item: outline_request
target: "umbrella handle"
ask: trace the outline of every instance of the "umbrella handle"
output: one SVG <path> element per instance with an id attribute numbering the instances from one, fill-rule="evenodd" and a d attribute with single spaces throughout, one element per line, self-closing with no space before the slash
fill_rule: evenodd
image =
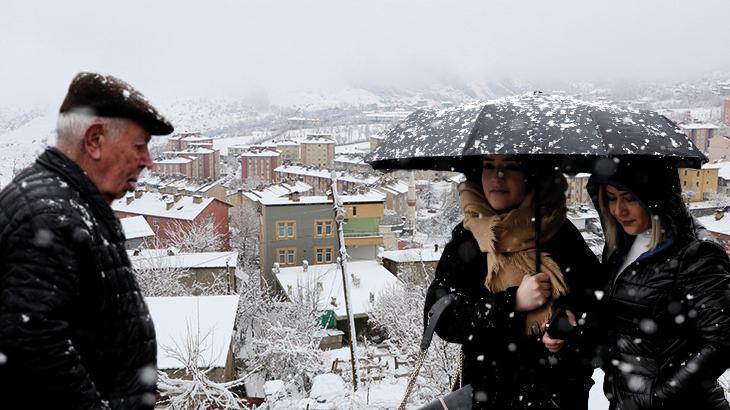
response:
<path id="1" fill-rule="evenodd" d="M 539 191 L 538 186 L 534 188 L 533 204 L 534 216 L 533 215 L 535 250 L 535 274 L 539 273 L 541 269 L 541 248 L 540 244 L 541 230 L 541 217 L 539 205 L 540 201 L 539 196 Z"/>

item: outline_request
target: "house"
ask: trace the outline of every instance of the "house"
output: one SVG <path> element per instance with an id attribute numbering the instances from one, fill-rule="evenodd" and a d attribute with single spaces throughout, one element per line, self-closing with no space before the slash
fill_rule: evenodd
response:
<path id="1" fill-rule="evenodd" d="M 312 264 L 333 263 L 338 256 L 339 242 L 332 198 L 325 196 L 303 196 L 293 191 L 287 198 L 259 198 L 261 219 L 260 238 L 261 277 L 274 287 L 275 281 L 271 271 L 276 262 L 281 267 L 302 265 L 304 259 Z M 341 198 L 345 212 L 344 227 L 345 245 L 348 253 L 352 258 L 375 260 L 378 247 L 382 245 L 383 238 L 379 231 L 379 222 L 384 212 L 382 195 L 343 195 Z"/>
<path id="2" fill-rule="evenodd" d="M 212 381 L 223 382 L 235 380 L 235 373 L 233 351 L 233 343 L 234 327 L 239 296 L 235 295 L 217 296 L 153 297 L 145 298 L 154 324 L 157 342 L 157 368 L 174 378 L 186 378 L 185 367 L 176 357 L 176 353 L 186 357 L 191 353 L 184 351 L 189 340 L 198 341 L 199 348 L 197 364 L 200 369 L 212 369 L 206 374 Z"/>
<path id="3" fill-rule="evenodd" d="M 223 239 L 223 250 L 229 249 L 229 230 L 228 211 L 230 205 L 215 198 L 205 198 L 200 195 L 193 195 L 153 193 L 146 193 L 139 190 L 120 199 L 113 201 L 111 205 L 117 217 L 121 219 L 132 216 L 143 216 L 154 232 L 159 242 L 157 246 L 166 247 L 170 245 L 170 232 L 174 230 L 191 228 L 194 224 L 212 224 L 213 228 Z"/>
<path id="4" fill-rule="evenodd" d="M 257 206 L 261 199 L 275 199 L 287 197 L 291 194 L 294 193 L 304 196 L 312 192 L 312 187 L 304 182 L 298 181 L 294 181 L 292 182 L 284 182 L 279 184 L 267 185 L 254 190 L 242 191 L 242 204 L 246 204 L 248 206 Z"/>
<path id="5" fill-rule="evenodd" d="M 155 236 L 154 232 L 143 216 L 135 216 L 121 219 L 120 220 L 126 239 L 125 246 L 126 249 L 132 249 L 140 247 L 145 243 L 152 243 L 152 241 Z"/>
<path id="6" fill-rule="evenodd" d="M 383 266 L 394 275 L 400 277 L 413 277 L 414 275 L 418 278 L 433 278 L 433 274 L 438 263 L 443 253 L 443 247 L 435 246 L 424 248 L 415 248 L 400 250 L 384 251 L 379 255 L 382 260 Z"/>
<path id="7" fill-rule="evenodd" d="M 281 267 L 275 274 L 276 284 L 290 300 L 298 292 L 305 292 L 315 296 L 319 310 L 323 312 L 329 310 L 333 311 L 337 324 L 337 328 L 349 335 L 349 329 L 347 321 L 341 265 L 337 263 L 290 267 Z M 351 287 L 349 293 L 353 316 L 359 324 L 355 327 L 360 328 L 370 315 L 373 305 L 383 290 L 398 283 L 398 279 L 375 260 L 362 261 L 347 261 L 345 270 L 348 274 Z"/>
<path id="8" fill-rule="evenodd" d="M 212 147 L 207 143 L 202 144 L 188 144 L 183 150 L 167 151 L 163 152 L 165 159 L 188 158 L 197 158 L 197 177 L 204 179 L 216 179 L 220 178 L 220 152 Z"/>
<path id="9" fill-rule="evenodd" d="M 281 152 L 279 157 L 280 163 L 287 161 L 294 163 L 300 161 L 300 144 L 297 142 L 289 140 L 283 140 L 279 141 L 275 141 L 277 151 Z"/>
<path id="10" fill-rule="evenodd" d="M 701 169 L 685 168 L 681 168 L 677 171 L 679 172 L 680 184 L 683 194 L 689 197 L 691 202 L 703 201 L 717 194 L 718 190 L 719 166 L 715 164 L 704 164 Z"/>
<path id="11" fill-rule="evenodd" d="M 221 252 L 181 252 L 171 249 L 134 249 L 126 251 L 135 270 L 151 270 L 160 269 L 164 271 L 173 269 L 187 273 L 180 283 L 195 294 L 201 286 L 206 288 L 214 285 L 220 288 L 225 288 L 226 293 L 237 293 L 239 280 L 236 275 L 236 270 L 238 262 L 238 252 L 233 251 Z"/>

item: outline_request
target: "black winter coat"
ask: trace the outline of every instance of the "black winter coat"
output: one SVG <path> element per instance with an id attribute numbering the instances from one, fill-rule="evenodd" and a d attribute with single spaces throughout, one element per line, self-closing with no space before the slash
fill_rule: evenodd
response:
<path id="1" fill-rule="evenodd" d="M 4 409 L 22 409 L 153 408 L 156 388 L 156 345 L 154 328 L 145 302 L 133 275 L 124 245 L 125 239 L 118 220 L 95 186 L 78 166 L 59 151 L 52 148 L 42 154 L 33 165 L 19 174 L 0 194 L 0 347 L 4 360 L 0 365 L 0 406 Z"/>
<path id="2" fill-rule="evenodd" d="M 437 334 L 446 341 L 461 344 L 464 356 L 463 369 L 463 384 L 471 384 L 480 395 L 475 394 L 474 400 L 485 399 L 487 401 L 474 402 L 474 406 L 492 409 L 586 409 L 593 367 L 584 359 L 578 343 L 568 344 L 557 354 L 549 354 L 541 340 L 541 335 L 529 336 L 525 335 L 525 313 L 514 312 L 517 286 L 494 294 L 485 287 L 487 254 L 481 252 L 472 233 L 460 224 L 454 228 L 452 238 L 445 248 L 426 296 L 425 314 L 438 299 L 449 292 L 459 294 L 463 300 L 444 312 L 436 328 Z M 577 229 L 567 220 L 554 236 L 542 245 L 542 249 L 554 259 L 564 274 L 571 293 L 555 302 L 574 310 L 578 314 L 595 302 L 595 285 L 599 283 L 597 275 L 599 271 L 598 260 L 588 248 Z"/>
<path id="3" fill-rule="evenodd" d="M 601 324 L 609 334 L 609 354 L 602 366 L 605 372 L 604 392 L 612 402 L 612 409 L 632 410 L 637 409 L 730 409 L 716 381 L 730 363 L 730 262 L 724 250 L 718 244 L 695 239 L 683 244 L 663 244 L 654 252 L 648 252 L 617 274 L 624 257 L 623 252 L 616 251 L 607 258 L 604 267 L 611 275 L 604 288 L 604 319 Z"/>

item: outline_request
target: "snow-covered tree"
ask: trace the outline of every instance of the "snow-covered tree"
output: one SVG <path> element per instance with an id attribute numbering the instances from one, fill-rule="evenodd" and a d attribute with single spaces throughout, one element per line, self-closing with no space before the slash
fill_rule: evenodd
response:
<path id="1" fill-rule="evenodd" d="M 176 248 L 183 252 L 193 252 L 216 251 L 221 250 L 223 243 L 224 235 L 219 232 L 213 222 L 203 220 L 199 220 L 189 224 L 183 224 L 179 222 L 174 222 L 171 228 L 167 232 L 167 245 Z"/>
<path id="2" fill-rule="evenodd" d="M 158 388 L 163 399 L 158 405 L 166 408 L 178 410 L 219 408 L 224 409 L 243 409 L 239 397 L 230 389 L 241 384 L 252 374 L 251 372 L 235 380 L 227 382 L 216 382 L 210 379 L 208 375 L 214 368 L 213 364 L 214 358 L 205 352 L 206 340 L 212 335 L 210 330 L 204 333 L 194 330 L 188 324 L 186 336 L 183 342 L 174 346 L 160 345 L 161 349 L 170 357 L 175 359 L 183 366 L 182 377 L 178 378 L 170 376 L 162 371 L 158 371 Z"/>
<path id="3" fill-rule="evenodd" d="M 403 282 L 383 291 L 377 299 L 371 315 L 371 323 L 383 332 L 386 338 L 385 343 L 392 354 L 400 360 L 410 364 L 410 370 L 421 355 L 420 342 L 423 332 L 423 320 L 422 315 L 427 284 L 415 282 Z M 460 355 L 458 345 L 449 344 L 434 335 L 433 339 L 416 382 L 411 398 L 411 403 L 425 403 L 450 391 L 455 379 L 456 370 Z"/>
<path id="4" fill-rule="evenodd" d="M 251 270 L 258 268 L 259 256 L 259 238 L 260 224 L 258 212 L 253 206 L 243 206 L 234 207 L 230 209 L 229 216 L 231 236 L 231 245 L 233 249 L 239 252 L 239 265 L 246 270 Z"/>
<path id="5" fill-rule="evenodd" d="M 312 377 L 326 371 L 319 346 L 321 337 L 318 333 L 321 329 L 320 314 L 312 300 L 316 297 L 316 290 L 303 289 L 294 292 L 295 296 L 291 302 L 278 295 L 272 295 L 258 280 L 251 278 L 242 284 L 236 327 L 238 332 L 237 343 L 238 357 L 242 358 L 244 370 L 249 372 L 260 367 L 264 379 L 280 379 L 289 384 L 293 384 L 304 388 L 309 387 Z"/>
<path id="6" fill-rule="evenodd" d="M 182 280 L 189 275 L 189 271 L 172 265 L 167 257 L 158 257 L 154 255 L 136 260 L 134 272 L 142 293 L 146 297 L 175 296 L 183 296 L 188 295 L 192 292 L 182 284 Z"/>

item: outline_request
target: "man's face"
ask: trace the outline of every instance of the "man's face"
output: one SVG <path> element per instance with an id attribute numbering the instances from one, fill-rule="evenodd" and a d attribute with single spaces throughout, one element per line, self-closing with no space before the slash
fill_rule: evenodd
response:
<path id="1" fill-rule="evenodd" d="M 107 133 L 101 141 L 101 156 L 97 167 L 98 175 L 91 177 L 104 198 L 110 203 L 115 199 L 123 197 L 126 192 L 135 190 L 139 174 L 146 168 L 153 168 L 148 148 L 148 144 L 151 137 L 146 131 L 135 122 L 130 120 L 124 120 L 124 126 L 119 136 L 115 139 L 110 138 Z"/>

